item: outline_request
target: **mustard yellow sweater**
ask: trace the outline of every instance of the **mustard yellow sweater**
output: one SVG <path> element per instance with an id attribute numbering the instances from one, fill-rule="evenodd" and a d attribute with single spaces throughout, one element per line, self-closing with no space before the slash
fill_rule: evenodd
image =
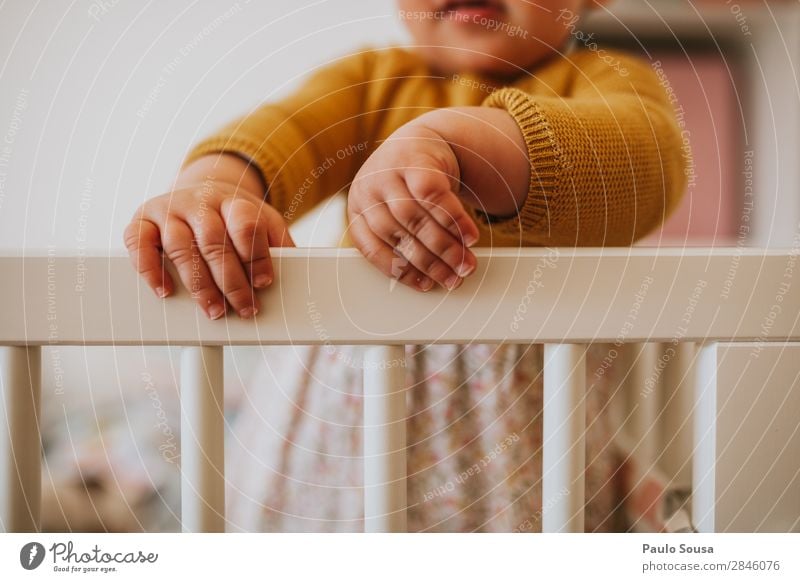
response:
<path id="1" fill-rule="evenodd" d="M 470 208 L 482 235 L 478 244 L 504 246 L 628 246 L 660 225 L 678 204 L 686 184 L 684 147 L 669 99 L 655 72 L 644 62 L 623 53 L 607 51 L 614 59 L 601 59 L 596 52 L 582 50 L 555 57 L 503 87 L 475 74 L 440 76 L 410 49 L 389 48 L 363 51 L 335 61 L 315 71 L 295 93 L 279 101 L 268 103 L 237 119 L 195 146 L 184 161 L 184 165 L 204 154 L 222 151 L 234 152 L 252 160 L 269 185 L 267 200 L 291 222 L 328 196 L 346 188 L 368 156 L 397 128 L 431 109 L 454 106 L 484 106 L 504 108 L 517 120 L 527 145 L 531 168 L 529 193 L 517 216 L 500 220 Z"/>

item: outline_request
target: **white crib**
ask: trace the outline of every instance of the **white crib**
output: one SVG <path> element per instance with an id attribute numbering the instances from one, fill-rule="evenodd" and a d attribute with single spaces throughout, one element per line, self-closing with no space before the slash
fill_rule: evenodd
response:
<path id="1" fill-rule="evenodd" d="M 716 428 L 723 404 L 717 401 L 720 348 L 731 345 L 752 346 L 800 341 L 800 293 L 792 282 L 798 249 L 702 248 L 477 249 L 478 269 L 457 291 L 421 294 L 401 286 L 394 287 L 352 249 L 273 249 L 277 283 L 261 293 L 263 309 L 256 320 L 207 320 L 183 288 L 167 301 L 158 300 L 142 283 L 124 256 L 0 256 L 0 375 L 4 429 L 0 430 L 0 531 L 38 531 L 40 520 L 41 444 L 38 423 L 41 394 L 41 347 L 52 345 L 184 345 L 181 366 L 181 422 L 182 528 L 187 532 L 225 531 L 223 381 L 223 345 L 366 344 L 364 367 L 364 487 L 365 530 L 371 532 L 404 531 L 406 510 L 404 343 L 545 343 L 543 499 L 549 501 L 541 521 L 545 532 L 583 532 L 585 351 L 588 343 L 675 347 L 656 388 L 693 408 L 694 427 L 687 427 L 681 407 L 659 407 L 663 399 L 641 399 L 623 420 L 637 449 L 651 456 L 658 450 L 692 463 L 692 523 L 699 532 L 719 530 L 715 509 L 722 485 L 716 470 L 720 445 Z M 673 438 L 664 446 L 650 429 L 658 419 L 676 435 L 688 435 L 688 450 Z M 630 383 L 638 391 L 650 388 L 638 357 L 630 363 Z M 651 360 L 658 352 L 647 347 L 638 352 Z M 800 447 L 796 430 L 787 446 Z M 694 382 L 686 382 L 684 371 L 692 369 Z"/>

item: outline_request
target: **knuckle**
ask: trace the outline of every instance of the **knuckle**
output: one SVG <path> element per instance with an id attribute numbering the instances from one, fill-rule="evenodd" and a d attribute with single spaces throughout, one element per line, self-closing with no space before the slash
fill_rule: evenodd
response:
<path id="1" fill-rule="evenodd" d="M 416 202 L 412 199 L 408 197 L 394 197 L 386 200 L 386 205 L 391 214 L 395 216 L 400 222 L 404 222 L 406 218 L 415 212 Z"/>
<path id="2" fill-rule="evenodd" d="M 209 263 L 222 263 L 226 258 L 231 249 L 224 242 L 212 241 L 206 241 L 200 244 L 201 253 Z"/>
<path id="3" fill-rule="evenodd" d="M 123 234 L 123 238 L 126 248 L 130 251 L 134 251 L 138 249 L 140 245 L 140 239 L 138 231 L 135 227 L 133 222 L 126 227 L 126 228 Z"/>
<path id="4" fill-rule="evenodd" d="M 420 253 L 416 263 L 419 269 L 425 273 L 434 274 L 441 263 L 435 256 L 428 252 L 423 252 L 425 253 Z"/>
<path id="5" fill-rule="evenodd" d="M 473 232 L 477 229 L 466 220 L 460 219 L 452 217 L 448 217 L 449 222 L 448 229 L 459 241 L 462 241 L 468 232 Z"/>
<path id="6" fill-rule="evenodd" d="M 249 198 L 250 194 L 246 193 L 244 190 L 235 192 L 232 196 L 228 198 L 229 202 L 227 208 L 222 212 L 226 220 L 233 218 L 236 222 L 247 220 L 252 220 L 253 217 L 258 215 L 259 209 Z"/>
<path id="7" fill-rule="evenodd" d="M 252 289 L 248 286 L 244 286 L 238 283 L 238 282 L 230 283 L 224 286 L 223 293 L 233 305 L 237 306 L 250 305 L 254 300 L 254 295 Z"/>
<path id="8" fill-rule="evenodd" d="M 214 220 L 210 219 L 207 211 L 198 211 L 191 218 L 193 232 L 198 240 L 203 240 L 207 241 L 223 237 L 225 231 L 224 226 L 218 218 Z"/>
<path id="9" fill-rule="evenodd" d="M 421 275 L 417 269 L 410 267 L 405 270 L 398 280 L 405 284 L 413 287 Z"/>
<path id="10" fill-rule="evenodd" d="M 374 177 L 372 173 L 368 172 L 362 166 L 362 170 L 357 173 L 352 182 L 351 188 L 358 194 L 365 196 L 369 196 L 372 189 L 371 187 L 374 183 Z"/>
<path id="11" fill-rule="evenodd" d="M 165 230 L 162 238 L 162 242 L 165 252 L 169 253 L 170 252 L 187 246 L 190 241 L 185 239 L 178 230 L 169 228 Z"/>
<path id="12" fill-rule="evenodd" d="M 428 218 L 426 214 L 419 212 L 411 212 L 406 218 L 406 223 L 405 225 L 407 229 L 412 235 L 417 236 L 421 233 L 428 223 Z"/>
<path id="13" fill-rule="evenodd" d="M 243 266 L 251 271 L 255 273 L 265 273 L 269 271 L 271 267 L 271 261 L 266 256 L 261 258 L 257 258 L 247 259 L 242 261 Z"/>
<path id="14" fill-rule="evenodd" d="M 433 205 L 429 208 L 429 212 L 433 215 L 435 220 L 447 228 L 453 227 L 454 228 L 459 228 L 458 222 L 458 218 L 442 201 Z"/>
<path id="15" fill-rule="evenodd" d="M 248 240 L 254 239 L 259 234 L 259 224 L 257 220 L 253 219 L 248 219 L 236 222 L 235 226 L 229 228 L 229 232 L 232 237 L 241 238 Z"/>
<path id="16" fill-rule="evenodd" d="M 145 280 L 156 279 L 161 277 L 161 269 L 154 267 L 149 267 L 140 269 L 139 273 Z"/>
<path id="17" fill-rule="evenodd" d="M 459 265 L 466 257 L 463 247 L 456 245 L 447 245 L 439 256 L 448 264 L 453 265 Z"/>
<path id="18" fill-rule="evenodd" d="M 207 178 L 191 186 L 186 194 L 187 195 L 195 200 L 207 200 L 216 194 L 221 189 L 221 185 L 213 180 Z"/>
<path id="19" fill-rule="evenodd" d="M 451 269 L 441 262 L 437 261 L 427 272 L 432 279 L 443 282 L 452 275 Z"/>
<path id="20" fill-rule="evenodd" d="M 430 210 L 442 208 L 445 201 L 445 193 L 438 187 L 439 186 L 431 181 L 425 184 L 419 194 L 424 201 L 426 209 Z"/>
<path id="21" fill-rule="evenodd" d="M 450 241 L 440 226 L 432 221 L 428 220 L 420 230 L 418 238 L 425 243 L 425 246 L 435 253 L 441 255 L 445 249 L 449 246 Z"/>
<path id="22" fill-rule="evenodd" d="M 443 281 L 453 274 L 453 270 L 444 263 L 437 257 L 434 257 L 434 259 L 425 271 L 430 276 L 438 281 Z"/>
<path id="23" fill-rule="evenodd" d="M 351 185 L 347 198 L 346 203 L 347 208 L 350 213 L 357 213 L 360 206 L 361 195 L 359 186 L 354 181 Z"/>
<path id="24" fill-rule="evenodd" d="M 176 246 L 171 246 L 164 250 L 168 259 L 176 265 L 180 265 L 192 262 L 194 253 L 191 248 L 181 245 L 174 245 Z"/>
<path id="25" fill-rule="evenodd" d="M 378 264 L 379 262 L 380 253 L 378 245 L 372 244 L 364 244 L 360 250 L 366 259 L 370 262 L 374 264 Z"/>

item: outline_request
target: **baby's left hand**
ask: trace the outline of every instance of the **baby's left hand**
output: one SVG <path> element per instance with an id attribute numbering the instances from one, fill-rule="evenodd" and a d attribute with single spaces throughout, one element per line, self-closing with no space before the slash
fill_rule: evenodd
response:
<path id="1" fill-rule="evenodd" d="M 475 223 L 467 213 L 457 194 L 461 187 L 458 161 L 450 145 L 436 132 L 411 122 L 393 133 L 365 162 L 354 179 L 348 195 L 348 214 L 351 238 L 365 257 L 386 275 L 421 291 L 428 291 L 436 282 L 450 290 L 457 288 L 476 267 L 476 258 L 467 248 L 477 242 L 479 234 Z"/>

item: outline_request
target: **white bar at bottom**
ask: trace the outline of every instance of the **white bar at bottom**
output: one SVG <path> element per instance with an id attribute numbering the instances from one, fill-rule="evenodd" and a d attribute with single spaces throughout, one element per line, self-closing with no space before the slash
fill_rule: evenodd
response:
<path id="1" fill-rule="evenodd" d="M 35 532 L 40 530 L 41 479 L 41 443 L 39 421 L 41 386 L 41 348 L 37 346 L 0 346 L 0 391 L 2 396 L 0 403 L 0 446 L 0 532 Z"/>
<path id="2" fill-rule="evenodd" d="M 363 363 L 364 399 L 364 424 L 363 439 L 364 469 L 364 528 L 366 532 L 405 532 L 407 528 L 406 515 L 407 498 L 406 485 L 406 415 L 405 356 L 404 346 L 365 346 Z"/>
<path id="3" fill-rule="evenodd" d="M 181 519 L 183 532 L 225 532 L 224 425 L 223 348 L 219 346 L 209 347 L 182 347 L 180 384 L 181 404 Z"/>
<path id="4" fill-rule="evenodd" d="M 543 445 L 542 532 L 584 532 L 584 510 L 585 430 L 585 385 L 586 381 L 585 360 L 586 346 L 582 344 L 545 344 L 544 361 Z"/>

